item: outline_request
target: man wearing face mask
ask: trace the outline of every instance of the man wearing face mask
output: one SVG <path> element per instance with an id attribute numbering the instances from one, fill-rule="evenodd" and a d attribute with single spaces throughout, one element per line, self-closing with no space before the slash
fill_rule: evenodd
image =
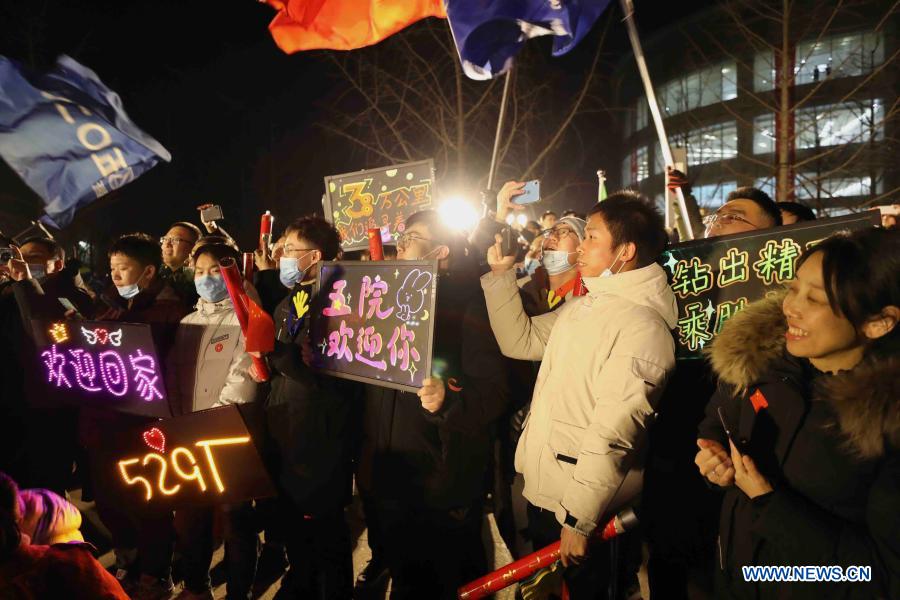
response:
<path id="1" fill-rule="evenodd" d="M 35 349 L 31 339 L 31 319 L 55 320 L 64 318 L 66 310 L 60 302 L 60 298 L 69 299 L 87 318 L 92 315 L 92 301 L 87 292 L 78 286 L 77 269 L 64 268 L 65 250 L 55 241 L 49 238 L 33 237 L 24 241 L 20 247 L 11 247 L 13 258 L 0 267 L 2 271 L 10 274 L 10 281 L 3 285 L 0 292 L 0 342 L 7 350 L 0 368 L 0 470 L 13 474 L 25 485 L 50 489 L 62 495 L 72 482 L 72 466 L 75 459 L 77 442 L 77 410 L 67 406 L 35 407 L 31 395 L 38 390 L 28 383 L 40 375 L 31 369 Z"/>
<path id="2" fill-rule="evenodd" d="M 129 593 L 138 598 L 161 596 L 172 590 L 171 563 L 173 536 L 171 511 L 150 510 L 140 513 L 132 511 L 137 507 L 124 507 L 103 497 L 101 483 L 103 478 L 99 453 L 105 431 L 148 423 L 151 419 L 94 408 L 81 410 L 80 438 L 89 456 L 98 512 L 112 534 L 116 559 L 117 577 Z M 163 254 L 158 243 L 146 234 L 134 233 L 121 236 L 113 242 L 108 251 L 113 286 L 102 295 L 102 303 L 98 303 L 97 320 L 149 324 L 160 364 L 166 365 L 168 354 L 173 345 L 178 324 L 189 311 L 172 287 L 159 276 Z"/>
<path id="3" fill-rule="evenodd" d="M 279 276 L 287 295 L 274 311 L 276 338 L 274 351 L 264 356 L 270 371 L 270 391 L 265 403 L 270 468 L 279 491 L 277 511 L 285 540 L 290 568 L 285 575 L 277 598 L 344 599 L 352 596 L 352 546 L 343 510 L 352 498 L 352 444 L 356 437 L 353 427 L 359 411 L 353 409 L 359 387 L 355 383 L 318 374 L 303 361 L 303 347 L 308 334 L 310 308 L 319 261 L 338 259 L 341 239 L 332 225 L 320 217 L 307 216 L 296 220 L 286 227 L 283 255 L 279 261 Z"/>
<path id="4" fill-rule="evenodd" d="M 508 390 L 503 360 L 489 329 L 483 298 L 478 286 L 478 262 L 462 237 L 448 229 L 437 212 L 428 210 L 411 215 L 397 243 L 398 260 L 438 260 L 439 273 L 434 320 L 432 375 L 417 394 L 367 384 L 361 453 L 357 484 L 372 508 L 366 512 L 370 530 L 377 528 L 392 581 L 392 599 L 455 599 L 457 587 L 487 572 L 486 560 L 481 539 L 486 473 L 492 448 L 492 428 L 507 406 Z"/>
<path id="5" fill-rule="evenodd" d="M 561 540 L 561 561 L 567 569 L 564 574 L 572 599 L 599 597 L 610 581 L 608 545 L 588 546 L 588 539 L 620 505 L 634 499 L 639 487 L 647 430 L 668 377 L 675 365 L 672 331 L 676 324 L 677 306 L 663 269 L 654 262 L 665 246 L 667 238 L 661 215 L 642 197 L 632 192 L 618 192 L 590 209 L 583 243 L 579 244 L 577 265 L 589 294 L 569 301 L 558 311 L 530 318 L 526 315 L 510 268 L 514 257 L 499 257 L 499 247 L 492 248 L 488 258 L 492 271 L 481 279 L 493 330 L 504 354 L 517 359 L 542 360 L 529 417 L 516 451 L 516 470 L 524 475 L 524 494 L 529 503 L 529 531 L 536 548 Z"/>
<path id="6" fill-rule="evenodd" d="M 585 220 L 571 214 L 559 220 L 547 231 L 536 237 L 542 248 L 541 263 L 532 276 L 517 279 L 525 314 L 530 317 L 538 316 L 561 308 L 573 295 L 578 277 L 576 265 L 579 245 L 584 238 Z M 509 359 L 511 414 L 502 423 L 500 442 L 502 477 L 507 486 L 496 490 L 495 513 L 501 534 L 514 553 L 517 545 L 516 532 L 521 530 L 523 524 L 515 522 L 513 514 L 520 512 L 521 494 L 511 489 L 517 483 L 513 461 L 513 456 L 528 413 L 540 362 Z M 510 211 L 522 211 L 525 207 L 512 202 L 514 197 L 523 193 L 524 183 L 510 181 L 503 185 L 497 197 L 496 221 L 504 224 Z"/>

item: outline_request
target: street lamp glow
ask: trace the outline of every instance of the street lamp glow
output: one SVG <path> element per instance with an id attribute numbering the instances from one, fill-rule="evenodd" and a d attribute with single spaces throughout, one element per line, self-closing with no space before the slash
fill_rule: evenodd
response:
<path id="1" fill-rule="evenodd" d="M 507 225 L 513 225 L 515 221 L 515 215 L 511 214 L 507 214 L 506 221 Z"/>
<path id="2" fill-rule="evenodd" d="M 449 197 L 443 201 L 438 210 L 445 224 L 452 229 L 459 231 L 472 231 L 477 224 L 479 219 L 479 213 L 472 204 L 462 197 L 456 196 Z"/>
<path id="3" fill-rule="evenodd" d="M 523 228 L 527 225 L 528 221 L 528 217 L 524 213 L 520 213 L 517 217 L 517 222 L 519 226 Z"/>

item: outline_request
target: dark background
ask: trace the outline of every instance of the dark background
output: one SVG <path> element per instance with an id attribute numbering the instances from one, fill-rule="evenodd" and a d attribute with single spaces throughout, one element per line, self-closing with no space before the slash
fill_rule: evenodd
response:
<path id="1" fill-rule="evenodd" d="M 0 54 L 38 68 L 51 66 L 58 54 L 66 53 L 96 72 L 108 87 L 119 93 L 132 120 L 171 151 L 173 162 L 160 164 L 131 184 L 81 211 L 75 222 L 58 236 L 65 241 L 86 240 L 101 254 L 112 236 L 137 229 L 157 236 L 165 232 L 169 223 L 183 219 L 197 220 L 195 206 L 209 201 L 223 206 L 228 230 L 242 243 L 253 243 L 260 213 L 269 208 L 277 215 L 276 230 L 290 218 L 319 210 L 324 176 L 370 167 L 346 142 L 314 126 L 324 115 L 324 107 L 346 84 L 333 75 L 323 50 L 286 55 L 276 47 L 266 27 L 275 13 L 269 6 L 249 0 L 218 3 L 191 1 L 157 0 L 80 2 L 60 0 L 12 0 L 0 6 Z M 614 2 L 588 38 L 568 55 L 550 62 L 550 68 L 563 72 L 590 64 L 603 18 L 613 18 L 601 65 L 608 77 L 615 62 L 630 51 L 618 3 Z M 22 219 L 35 216 L 36 197 L 3 162 L 0 166 L 0 230 L 13 235 Z M 637 18 L 643 36 L 708 4 L 694 0 L 678 4 L 638 1 Z M 594 145 L 583 150 L 597 156 L 618 155 L 601 136 L 615 113 L 597 113 L 597 135 L 589 135 Z M 583 209 L 590 205 L 592 192 L 568 203 Z M 556 88 L 559 95 L 572 95 L 578 84 Z M 542 45 L 549 54 L 549 40 L 537 39 L 528 43 Z"/>

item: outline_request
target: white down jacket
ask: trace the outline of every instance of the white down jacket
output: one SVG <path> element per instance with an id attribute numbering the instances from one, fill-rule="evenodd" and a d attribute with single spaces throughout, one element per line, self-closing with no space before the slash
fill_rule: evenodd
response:
<path id="1" fill-rule="evenodd" d="M 604 517 L 639 494 L 642 479 L 642 457 L 648 428 L 652 420 L 668 376 L 675 366 L 675 346 L 671 330 L 676 326 L 677 306 L 663 269 L 656 264 L 605 278 L 583 278 L 589 294 L 570 300 L 558 311 L 531 318 L 524 313 L 513 272 L 481 277 L 491 324 L 503 355 L 517 359 L 542 360 L 528 418 L 516 450 L 515 467 L 524 477 L 524 495 L 532 504 L 554 512 L 560 524 L 567 522 L 583 535 L 590 535 Z"/>
<path id="2" fill-rule="evenodd" d="M 170 401 L 176 414 L 183 414 L 225 405 L 252 401 L 255 397 L 257 385 L 250 377 L 249 370 L 252 360 L 245 350 L 245 342 L 230 297 L 214 304 L 200 298 L 194 312 L 183 318 L 178 327 L 175 345 L 170 355 L 169 371 L 167 379 Z"/>

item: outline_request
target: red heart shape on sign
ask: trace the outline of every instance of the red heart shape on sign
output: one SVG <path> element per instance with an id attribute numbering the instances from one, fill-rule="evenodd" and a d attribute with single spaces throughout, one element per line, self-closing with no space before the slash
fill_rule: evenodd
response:
<path id="1" fill-rule="evenodd" d="M 155 449 L 161 453 L 165 451 L 165 437 L 162 431 L 155 427 L 150 429 L 150 430 L 143 432 L 142 436 L 144 441 L 151 449 Z"/>
<path id="2" fill-rule="evenodd" d="M 94 330 L 96 335 L 97 335 L 97 339 L 100 344 L 104 345 L 107 343 L 109 335 L 107 330 L 99 328 Z"/>

